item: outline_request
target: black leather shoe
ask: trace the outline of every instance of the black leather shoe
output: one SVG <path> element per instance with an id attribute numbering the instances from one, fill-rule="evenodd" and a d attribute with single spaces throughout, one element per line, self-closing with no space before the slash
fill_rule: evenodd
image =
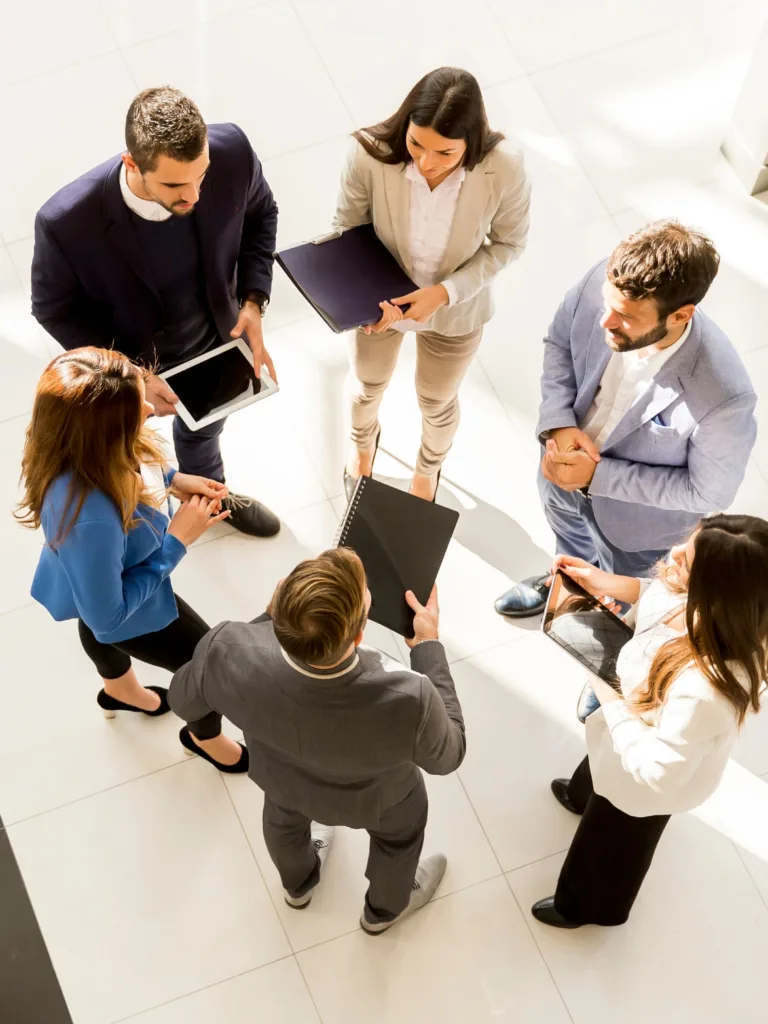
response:
<path id="1" fill-rule="evenodd" d="M 231 514 L 226 521 L 238 531 L 251 536 L 264 537 L 270 537 L 276 535 L 280 530 L 280 520 L 265 505 L 247 496 L 229 493 L 231 494 L 222 500 L 222 511 L 229 510 Z"/>
<path id="2" fill-rule="evenodd" d="M 347 502 L 351 501 L 359 478 L 350 475 L 345 467 L 343 474 L 343 484 Z M 381 433 L 381 427 L 376 436 L 372 464 L 372 470 L 379 444 Z"/>
<path id="3" fill-rule="evenodd" d="M 564 917 L 555 909 L 553 896 L 547 898 L 540 900 L 533 905 L 531 912 L 536 919 L 543 923 L 554 927 L 566 929 L 576 929 L 582 925 L 571 922 Z"/>
<path id="4" fill-rule="evenodd" d="M 151 717 L 158 717 L 170 711 L 167 698 L 168 690 L 162 687 L 154 686 L 149 686 L 145 688 L 152 691 L 160 696 L 160 704 L 157 709 L 150 711 L 124 703 L 110 696 L 102 689 L 97 695 L 97 703 L 104 713 L 105 717 L 113 718 L 116 711 L 139 712 Z"/>
<path id="5" fill-rule="evenodd" d="M 545 583 L 550 574 L 530 577 L 517 584 L 495 601 L 494 607 L 497 613 L 509 617 L 530 617 L 542 613 L 545 607 L 549 591 Z"/>
<path id="6" fill-rule="evenodd" d="M 249 769 L 249 757 L 248 750 L 243 744 L 239 744 L 242 753 L 239 761 L 232 765 L 225 765 L 218 762 L 194 742 L 186 725 L 180 730 L 179 739 L 182 745 L 189 754 L 196 755 L 207 761 L 222 773 L 233 774 L 246 773 Z"/>
<path id="7" fill-rule="evenodd" d="M 584 812 L 573 804 L 568 795 L 568 790 L 569 780 L 565 779 L 556 779 L 551 782 L 551 789 L 558 802 L 565 808 L 572 813 L 580 816 Z"/>

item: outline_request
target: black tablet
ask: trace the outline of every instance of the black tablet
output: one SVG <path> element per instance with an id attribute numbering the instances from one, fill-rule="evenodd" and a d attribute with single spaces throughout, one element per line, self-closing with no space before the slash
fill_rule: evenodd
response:
<path id="1" fill-rule="evenodd" d="M 616 665 L 621 649 L 634 634 L 632 629 L 620 618 L 563 572 L 558 570 L 553 577 L 542 624 L 543 632 L 586 668 L 605 681 L 616 687 L 618 680 Z"/>

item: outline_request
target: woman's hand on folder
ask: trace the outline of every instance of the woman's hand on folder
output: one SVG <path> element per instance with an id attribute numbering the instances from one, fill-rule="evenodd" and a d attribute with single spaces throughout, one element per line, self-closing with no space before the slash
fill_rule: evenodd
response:
<path id="1" fill-rule="evenodd" d="M 410 590 L 406 592 L 405 598 L 408 605 L 415 613 L 413 624 L 414 632 L 414 638 L 404 640 L 409 648 L 415 647 L 418 643 L 428 640 L 439 640 L 438 627 L 439 614 L 437 588 L 435 583 L 426 605 L 421 605 L 414 593 Z"/>
<path id="2" fill-rule="evenodd" d="M 378 304 L 383 313 L 382 318 L 375 324 L 367 326 L 363 328 L 364 332 L 368 335 L 372 333 L 381 333 L 389 329 L 393 323 L 403 319 L 403 313 L 397 306 L 385 301 Z"/>
<path id="3" fill-rule="evenodd" d="M 436 311 L 442 307 L 449 304 L 449 293 L 443 284 L 439 284 L 419 289 L 402 297 L 391 299 L 392 303 L 397 306 L 406 305 L 410 307 L 407 314 L 409 319 L 422 323 L 429 321 Z"/>

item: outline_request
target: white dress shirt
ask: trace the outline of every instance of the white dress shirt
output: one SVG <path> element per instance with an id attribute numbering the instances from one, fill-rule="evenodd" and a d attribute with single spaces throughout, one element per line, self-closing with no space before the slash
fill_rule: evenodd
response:
<path id="1" fill-rule="evenodd" d="M 613 352 L 604 372 L 593 402 L 581 426 L 600 451 L 624 416 L 647 389 L 649 384 L 665 364 L 682 346 L 690 334 L 692 321 L 688 321 L 687 327 L 677 342 L 667 348 L 644 355 L 643 350 L 624 352 Z"/>
<path id="2" fill-rule="evenodd" d="M 132 211 L 145 220 L 162 222 L 168 219 L 174 215 L 157 203 L 151 200 L 145 200 L 135 195 L 131 190 L 127 181 L 127 170 L 124 162 L 121 167 L 119 178 L 121 193 L 126 204 Z"/>
<path id="3" fill-rule="evenodd" d="M 409 183 L 410 211 L 409 234 L 409 249 L 411 260 L 413 280 L 421 289 L 441 282 L 448 292 L 448 306 L 453 305 L 457 299 L 456 287 L 449 281 L 438 282 L 437 278 L 447 248 L 460 191 L 466 172 L 463 166 L 457 168 L 442 182 L 432 190 L 412 160 L 407 166 L 405 173 Z M 393 325 L 400 332 L 430 330 L 429 322 L 424 324 L 406 319 Z"/>
<path id="4" fill-rule="evenodd" d="M 587 744 L 595 792 L 629 815 L 640 817 L 681 812 L 696 808 L 717 789 L 739 731 L 734 706 L 711 685 L 693 662 L 671 683 L 662 706 L 639 716 L 626 701 L 609 701 L 586 720 Z M 644 588 L 636 608 L 635 636 L 624 645 L 617 662 L 617 672 L 625 699 L 646 683 L 652 662 L 660 647 L 680 634 L 664 622 L 686 601 L 681 595 L 672 593 L 661 580 L 655 580 Z M 736 676 L 744 683 L 740 669 L 734 669 Z"/>

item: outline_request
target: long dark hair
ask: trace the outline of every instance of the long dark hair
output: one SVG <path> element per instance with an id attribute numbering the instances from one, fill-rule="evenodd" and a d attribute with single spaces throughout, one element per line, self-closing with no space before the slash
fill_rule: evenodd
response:
<path id="1" fill-rule="evenodd" d="M 407 133 L 410 122 L 422 128 L 430 128 L 445 138 L 462 140 L 467 144 L 463 163 L 467 170 L 472 170 L 504 138 L 503 134 L 490 129 L 481 90 L 475 77 L 466 70 L 452 67 L 441 67 L 425 75 L 411 90 L 396 113 L 381 123 L 355 132 L 354 136 L 371 156 L 383 163 L 389 164 L 408 163 L 411 159 L 406 146 Z"/>
<path id="2" fill-rule="evenodd" d="M 682 593 L 687 589 L 686 634 L 664 644 L 654 658 L 645 687 L 632 701 L 635 711 L 644 712 L 660 707 L 672 682 L 691 664 L 697 667 L 713 687 L 734 706 L 740 726 L 750 710 L 756 712 L 760 710 L 760 690 L 768 672 L 768 521 L 752 516 L 721 514 L 703 520 L 695 539 L 695 552 L 686 589 L 669 580 L 667 586 Z M 733 670 L 736 665 L 747 675 L 748 689 L 740 683 Z"/>
<path id="3" fill-rule="evenodd" d="M 147 490 L 137 472 L 142 462 L 165 466 L 160 442 L 142 422 L 142 392 L 140 382 L 145 373 L 118 351 L 86 347 L 62 353 L 51 362 L 39 380 L 30 424 L 27 429 L 22 465 L 22 477 L 25 493 L 14 515 L 23 525 L 35 530 L 40 526 L 44 497 L 52 482 L 67 471 L 72 475 L 64 513 L 57 535 L 49 541 L 52 548 L 60 544 L 74 524 L 89 493 L 97 489 L 112 500 L 120 515 L 125 532 L 134 526 L 133 514 L 139 502 L 157 508 L 157 501 Z"/>

